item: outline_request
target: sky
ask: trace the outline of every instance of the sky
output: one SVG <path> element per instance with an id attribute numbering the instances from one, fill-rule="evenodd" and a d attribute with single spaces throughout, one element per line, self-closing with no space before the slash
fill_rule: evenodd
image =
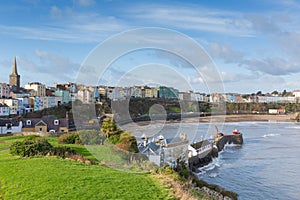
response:
<path id="1" fill-rule="evenodd" d="M 17 56 L 18 71 L 21 76 L 21 85 L 36 81 L 51 86 L 56 83 L 74 82 L 83 73 L 82 68 L 97 51 L 100 60 L 110 56 L 103 47 L 106 41 L 116 41 L 117 37 L 129 31 L 142 29 L 145 33 L 136 35 L 134 39 L 117 43 L 110 48 L 117 49 L 135 42 L 154 39 L 146 35 L 147 28 L 152 27 L 170 30 L 170 37 L 177 46 L 172 45 L 172 40 L 166 39 L 172 48 L 168 50 L 153 48 L 146 48 L 136 49 L 121 55 L 106 66 L 104 74 L 98 74 L 90 68 L 84 81 L 89 85 L 89 75 L 96 77 L 99 84 L 105 84 L 115 86 L 122 86 L 143 84 L 156 85 L 163 84 L 177 88 L 182 91 L 191 90 L 207 93 L 213 91 L 219 92 L 254 93 L 258 91 L 266 92 L 300 89 L 300 55 L 300 1 L 289 0 L 238 0 L 216 1 L 212 0 L 192 1 L 123 1 L 107 0 L 101 1 L 87 0 L 52 1 L 48 0 L 17 0 L 1 2 L 0 13 L 0 82 L 7 82 L 12 69 L 13 59 Z M 183 44 L 183 40 L 176 39 L 178 35 L 192 39 L 207 54 L 205 58 L 196 54 L 195 47 L 190 49 Z M 182 47 L 190 51 L 190 58 L 203 61 L 200 66 L 194 66 L 190 60 L 177 54 Z M 216 84 L 221 84 L 224 89 L 214 90 Z M 153 43 L 162 42 L 164 34 Z M 203 63 L 207 58 L 211 60 L 211 64 Z M 97 65 L 97 60 L 93 63 Z"/>

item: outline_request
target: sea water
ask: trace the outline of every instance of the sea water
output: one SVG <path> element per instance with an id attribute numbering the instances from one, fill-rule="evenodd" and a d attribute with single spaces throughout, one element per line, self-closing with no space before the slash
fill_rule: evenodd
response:
<path id="1" fill-rule="evenodd" d="M 239 194 L 239 199 L 300 199 L 300 124 L 294 123 L 244 123 L 231 123 L 225 124 L 224 129 L 229 130 L 236 128 L 243 132 L 244 144 L 241 146 L 231 145 L 227 145 L 220 154 L 218 166 L 211 170 L 207 170 L 198 176 L 210 183 L 214 183 L 222 186 Z"/>
<path id="2" fill-rule="evenodd" d="M 251 199 L 255 200 L 260 199 L 300 199 L 300 123 L 254 122 L 239 122 L 237 123 L 181 123 L 154 125 L 159 130 L 156 135 L 162 134 L 170 140 L 182 133 L 186 133 L 191 142 L 196 142 L 204 138 L 208 138 L 218 128 L 220 132 L 227 134 L 232 132 L 232 130 L 237 129 L 243 133 L 244 143 L 242 146 L 236 145 L 226 145 L 223 151 L 219 153 L 219 157 L 213 160 L 211 164 L 200 169 L 199 178 L 204 180 L 210 183 L 217 184 L 224 188 L 235 192 L 239 194 L 239 199 Z M 137 136 L 148 131 L 151 126 L 146 127 L 141 127 L 137 128 L 132 132 Z"/>

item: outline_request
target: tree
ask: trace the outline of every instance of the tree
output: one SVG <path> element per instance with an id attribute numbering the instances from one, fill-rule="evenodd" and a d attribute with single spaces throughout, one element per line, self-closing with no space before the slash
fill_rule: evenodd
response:
<path id="1" fill-rule="evenodd" d="M 116 145 L 117 147 L 126 151 L 137 153 L 139 152 L 137 145 L 137 142 L 135 137 L 133 136 L 128 132 L 125 132 L 121 134 L 120 137 L 118 144 Z"/>
<path id="2" fill-rule="evenodd" d="M 276 90 L 271 93 L 271 94 L 276 95 L 278 95 L 278 90 L 277 92 Z"/>
<path id="3" fill-rule="evenodd" d="M 263 92 L 259 91 L 255 94 L 258 95 L 262 95 L 262 93 Z"/>
<path id="4" fill-rule="evenodd" d="M 122 132 L 117 126 L 117 124 L 110 118 L 105 118 L 102 123 L 101 130 L 106 137 L 107 139 L 108 137 L 109 141 L 115 144 L 119 141 L 120 135 Z"/>
<path id="5" fill-rule="evenodd" d="M 282 93 L 282 96 L 286 96 L 287 92 L 285 89 Z"/>

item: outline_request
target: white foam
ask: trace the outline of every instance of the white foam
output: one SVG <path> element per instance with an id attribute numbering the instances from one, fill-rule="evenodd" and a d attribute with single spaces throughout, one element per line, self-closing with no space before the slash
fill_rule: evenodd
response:
<path id="1" fill-rule="evenodd" d="M 224 148 L 229 147 L 235 147 L 240 146 L 242 145 L 238 144 L 230 143 L 232 144 L 226 143 L 224 147 Z"/>
<path id="2" fill-rule="evenodd" d="M 214 178 L 218 176 L 220 174 L 218 173 L 210 173 L 208 176 L 212 178 Z"/>
<path id="3" fill-rule="evenodd" d="M 289 126 L 291 127 L 287 127 L 285 128 L 296 129 L 300 129 L 300 126 Z"/>
<path id="4" fill-rule="evenodd" d="M 221 165 L 220 166 L 220 162 L 219 158 L 213 158 L 212 161 L 213 162 L 211 162 L 207 165 L 204 166 L 198 169 L 202 172 L 205 171 L 210 171 L 216 168 L 217 167 L 218 169 Z"/>
<path id="5" fill-rule="evenodd" d="M 280 134 L 276 134 L 270 133 L 272 134 L 266 134 L 261 137 L 265 138 L 270 137 L 280 136 Z"/>

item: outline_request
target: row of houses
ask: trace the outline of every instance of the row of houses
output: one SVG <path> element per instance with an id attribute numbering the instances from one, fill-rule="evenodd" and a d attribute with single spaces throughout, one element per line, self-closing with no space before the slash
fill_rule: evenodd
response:
<path id="1" fill-rule="evenodd" d="M 123 100 L 130 98 L 160 98 L 172 100 L 208 102 L 217 103 L 222 102 L 245 103 L 297 103 L 300 99 L 300 91 L 296 89 L 293 93 L 293 96 L 284 96 L 286 97 L 271 95 L 249 95 L 245 99 L 241 94 L 231 93 L 222 94 L 218 93 L 210 94 L 206 94 L 192 91 L 180 92 L 176 88 L 161 86 L 154 87 L 144 86 L 120 87 L 96 86 L 86 86 L 74 83 L 56 84 L 52 87 L 46 87 L 45 85 L 38 82 L 25 84 L 25 88 L 20 88 L 17 90 L 11 90 L 9 85 L 4 83 L 0 83 L 0 116 L 17 115 L 21 115 L 28 112 L 36 111 L 57 106 L 61 104 L 65 104 L 73 101 L 78 100 L 85 104 L 89 104 L 97 102 L 104 98 L 114 101 Z"/>
<path id="2" fill-rule="evenodd" d="M 48 133 L 61 133 L 68 132 L 71 126 L 70 121 L 66 118 L 61 118 L 59 119 L 55 117 L 49 117 L 45 118 L 24 118 L 20 120 L 14 119 L 0 119 L 0 134 L 7 134 L 14 133 L 23 132 Z"/>
<path id="3" fill-rule="evenodd" d="M 299 103 L 300 101 L 300 91 L 294 91 L 292 96 L 285 96 L 265 95 L 249 95 L 245 98 L 240 94 L 234 94 L 230 93 L 226 94 L 219 94 L 217 93 L 209 95 L 208 101 L 214 103 L 226 102 L 239 103 Z"/>
<path id="4" fill-rule="evenodd" d="M 57 106 L 63 103 L 62 98 L 62 97 L 51 96 L 41 97 L 37 97 L 31 96 L 29 97 L 15 98 L 5 99 L 1 98 L 0 101 L 0 116 L 19 115 L 25 114 L 26 113 L 46 109 L 44 108 L 49 108 Z"/>

